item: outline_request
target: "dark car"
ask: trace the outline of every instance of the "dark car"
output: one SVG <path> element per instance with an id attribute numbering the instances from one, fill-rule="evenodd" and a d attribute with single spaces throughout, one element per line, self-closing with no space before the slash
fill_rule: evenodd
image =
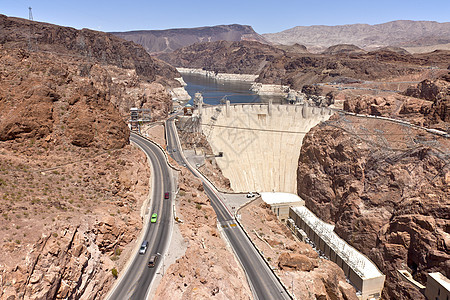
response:
<path id="1" fill-rule="evenodd" d="M 151 268 L 155 267 L 156 263 L 158 259 L 158 255 L 152 255 L 150 258 L 149 262 L 148 263 L 148 267 Z"/>
<path id="2" fill-rule="evenodd" d="M 169 199 L 170 195 L 169 192 L 165 192 L 164 195 L 164 199 Z"/>

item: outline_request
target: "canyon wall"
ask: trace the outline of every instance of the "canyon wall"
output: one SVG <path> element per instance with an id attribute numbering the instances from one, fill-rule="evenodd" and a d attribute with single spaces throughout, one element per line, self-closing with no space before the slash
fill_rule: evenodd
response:
<path id="1" fill-rule="evenodd" d="M 306 206 L 325 221 L 335 224 L 335 232 L 353 246 L 374 261 L 386 277 L 383 299 L 425 299 L 419 290 L 411 284 L 403 280 L 397 269 L 408 269 L 415 279 L 425 284 L 427 272 L 440 272 L 449 277 L 450 267 L 449 245 L 450 189 L 450 171 L 446 154 L 450 148 L 450 142 L 447 138 L 393 122 L 345 115 L 335 115 L 327 122 L 312 129 L 304 139 L 297 170 L 298 193 L 305 201 Z"/>

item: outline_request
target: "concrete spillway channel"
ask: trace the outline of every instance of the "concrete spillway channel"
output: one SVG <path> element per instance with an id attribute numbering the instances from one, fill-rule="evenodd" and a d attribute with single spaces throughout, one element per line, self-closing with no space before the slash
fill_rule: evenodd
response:
<path id="1" fill-rule="evenodd" d="M 200 124 L 215 154 L 223 151 L 223 157 L 215 158 L 225 177 L 230 179 L 232 189 L 237 192 L 255 191 L 259 192 L 276 191 L 280 192 L 297 193 L 297 169 L 301 146 L 305 134 L 313 127 L 321 122 L 329 119 L 333 112 L 329 109 L 299 105 L 265 104 L 249 104 L 231 105 L 228 101 L 226 105 L 200 108 L 196 113 L 200 115 Z"/>

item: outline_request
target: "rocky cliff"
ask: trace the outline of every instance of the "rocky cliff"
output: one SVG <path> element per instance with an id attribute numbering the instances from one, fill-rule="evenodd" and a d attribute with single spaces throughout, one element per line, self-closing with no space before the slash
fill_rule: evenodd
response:
<path id="1" fill-rule="evenodd" d="M 271 61 L 276 57 L 283 56 L 285 52 L 272 46 L 257 42 L 247 41 L 234 42 L 226 41 L 219 41 L 215 42 L 195 44 L 190 46 L 179 49 L 172 53 L 162 54 L 158 55 L 159 58 L 177 67 L 198 68 L 223 73 L 250 74 L 257 74 Z"/>
<path id="2" fill-rule="evenodd" d="M 319 299 L 352 300 L 356 300 L 357 298 L 355 289 L 346 281 L 343 270 L 338 267 L 338 265 L 328 260 L 320 258 L 318 253 L 308 244 L 299 241 L 286 226 L 286 225 L 279 221 L 268 205 L 263 202 L 261 198 L 259 198 L 238 209 L 241 217 L 241 223 L 254 243 L 269 263 L 271 267 L 291 293 L 298 299 L 313 300 Z"/>
<path id="3" fill-rule="evenodd" d="M 163 30 L 147 30 L 123 32 L 113 32 L 113 34 L 126 40 L 134 42 L 141 45 L 150 53 L 171 52 L 183 47 L 189 46 L 196 43 L 220 41 L 239 41 L 246 40 L 263 42 L 267 42 L 263 37 L 255 32 L 251 26 L 245 25 L 233 24 L 231 25 L 223 25 L 207 27 L 191 28 L 183 28 Z"/>
<path id="4" fill-rule="evenodd" d="M 129 145 L 129 129 L 124 121 L 131 106 L 152 108 L 152 117 L 156 120 L 167 116 L 172 104 L 171 97 L 160 83 L 148 81 L 164 77 L 157 64 L 147 63 L 148 54 L 140 47 L 105 34 L 72 29 L 0 16 L 0 145 L 0 232 L 3 237 L 0 243 L 2 254 L 0 258 L 0 299 L 57 299 L 78 298 L 91 299 L 104 297 L 133 250 L 133 242 L 142 226 L 140 210 L 147 198 L 149 172 L 146 157 L 141 151 Z M 78 55 L 72 47 L 75 39 L 81 36 L 88 39 L 86 49 L 94 50 L 92 56 Z M 24 38 L 29 26 L 33 27 L 37 42 L 28 47 Z M 108 54 L 103 62 L 95 55 L 103 47 Z M 117 59 L 123 55 L 127 60 L 121 65 Z"/>
<path id="5" fill-rule="evenodd" d="M 111 34 L 86 29 L 78 30 L 68 27 L 64 27 L 46 23 L 32 21 L 0 15 L 0 43 L 7 48 L 18 48 L 62 54 L 90 62 L 106 65 L 114 65 L 121 68 L 135 70 L 136 74 L 147 81 L 156 81 L 174 86 L 180 86 L 173 78 L 180 77 L 175 68 L 151 57 L 140 45 L 121 39 Z"/>
<path id="6" fill-rule="evenodd" d="M 292 89 L 300 90 L 306 84 L 311 84 L 327 82 L 343 82 L 350 79 L 354 81 L 367 80 L 392 81 L 392 78 L 413 76 L 425 72 L 424 66 L 428 67 L 431 65 L 446 69 L 450 58 L 450 51 L 439 51 L 434 53 L 415 55 L 401 53 L 387 49 L 369 52 L 362 51 L 358 47 L 350 45 L 340 45 L 330 48 L 327 54 L 313 54 L 305 52 L 301 46 L 279 47 L 253 42 L 244 41 L 238 42 L 229 42 L 221 41 L 216 42 L 197 44 L 182 48 L 170 53 L 165 53 L 157 56 L 163 60 L 177 67 L 194 68 L 200 68 L 210 71 L 223 73 L 252 74 L 258 75 L 257 82 L 272 84 L 278 84 L 289 85 Z"/>
<path id="7" fill-rule="evenodd" d="M 337 115 L 325 123 L 312 129 L 305 137 L 301 151 L 298 170 L 298 194 L 306 201 L 306 206 L 325 221 L 335 224 L 335 231 L 350 244 L 373 260 L 387 277 L 383 294 L 383 299 L 425 299 L 417 288 L 402 279 L 397 270 L 406 269 L 410 271 L 415 279 L 425 284 L 427 272 L 439 271 L 449 277 L 450 217 L 450 170 L 448 166 L 448 151 L 450 144 L 448 139 L 406 126 L 391 122 L 343 115 Z"/>
<path id="8" fill-rule="evenodd" d="M 376 97 L 367 95 L 352 97 L 348 97 L 344 103 L 344 110 L 357 113 L 368 114 L 378 116 L 386 116 L 396 118 L 405 119 L 417 125 L 433 128 L 449 132 L 450 112 L 450 73 L 441 76 L 434 80 L 427 79 L 414 86 L 409 87 L 402 95 L 398 94 L 385 95 Z"/>

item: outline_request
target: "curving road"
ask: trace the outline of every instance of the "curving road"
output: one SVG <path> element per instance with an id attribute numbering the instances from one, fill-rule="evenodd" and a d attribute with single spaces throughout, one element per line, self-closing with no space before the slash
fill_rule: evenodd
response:
<path id="1" fill-rule="evenodd" d="M 132 262 L 126 270 L 126 274 L 120 277 L 119 281 L 115 286 L 107 299 L 114 300 L 135 299 L 137 300 L 146 299 L 148 291 L 159 267 L 162 262 L 161 257 L 154 268 L 148 268 L 147 264 L 151 255 L 158 253 L 164 254 L 168 246 L 170 234 L 172 229 L 172 184 L 170 171 L 167 165 L 165 157 L 162 151 L 158 146 L 136 134 L 132 133 L 129 140 L 134 143 L 144 151 L 151 162 L 153 179 L 152 188 L 152 199 L 150 209 L 144 217 L 147 218 L 148 226 L 144 235 L 144 240 L 149 241 L 149 246 L 145 254 L 141 255 L 137 253 L 132 260 Z M 158 213 L 158 218 L 156 223 L 150 223 L 149 220 L 152 213 Z M 164 199 L 164 192 L 171 192 L 171 199 Z"/>
<path id="2" fill-rule="evenodd" d="M 244 269 L 250 284 L 253 294 L 256 299 L 292 299 L 269 268 L 253 245 L 249 240 L 239 225 L 237 225 L 232 215 L 223 204 L 219 193 L 212 184 L 188 163 L 182 152 L 181 146 L 178 139 L 176 129 L 174 125 L 174 116 L 166 122 L 166 136 L 169 153 L 172 153 L 172 156 L 179 164 L 184 165 L 196 176 L 202 180 L 205 190 L 217 215 L 218 221 L 222 228 L 232 248 Z"/>

